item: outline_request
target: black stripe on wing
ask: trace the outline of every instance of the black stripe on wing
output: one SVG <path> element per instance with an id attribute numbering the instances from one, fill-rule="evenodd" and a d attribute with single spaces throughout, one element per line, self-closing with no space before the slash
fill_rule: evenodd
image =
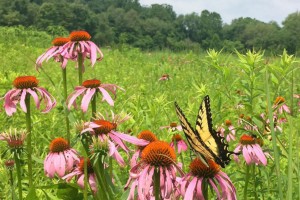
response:
<path id="1" fill-rule="evenodd" d="M 200 106 L 196 122 L 196 129 L 195 131 L 198 136 L 205 144 L 208 150 L 213 156 L 215 158 L 215 162 L 222 166 L 223 168 L 229 163 L 231 159 L 228 157 L 233 153 L 229 151 L 228 150 L 228 145 L 229 144 L 225 143 L 225 138 L 221 136 L 219 132 L 215 131 L 213 128 L 212 120 L 212 116 L 210 106 L 210 101 L 209 96 L 205 96 Z M 205 137 L 201 134 L 206 134 L 208 133 L 203 133 L 203 129 L 205 132 L 205 129 L 208 129 L 209 133 L 213 138 L 213 140 L 210 140 L 216 144 L 211 144 L 205 141 L 205 139 L 209 141 L 208 138 L 202 138 Z M 216 150 L 214 151 L 209 147 L 214 145 L 216 145 Z M 205 120 L 200 116 L 204 115 Z M 209 127 L 204 127 L 207 126 Z"/>

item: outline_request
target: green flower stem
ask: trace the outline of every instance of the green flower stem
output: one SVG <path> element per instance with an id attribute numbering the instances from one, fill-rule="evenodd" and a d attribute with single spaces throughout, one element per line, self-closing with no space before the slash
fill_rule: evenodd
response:
<path id="1" fill-rule="evenodd" d="M 87 200 L 88 198 L 88 185 L 89 187 L 88 179 L 87 162 L 89 149 L 88 144 L 87 138 L 86 137 L 82 139 L 81 138 L 81 142 L 83 146 L 85 151 L 84 160 L 84 193 L 83 191 L 84 195 L 84 200 Z"/>
<path id="2" fill-rule="evenodd" d="M 110 177 L 113 177 L 113 166 L 112 157 L 109 157 L 109 173 Z"/>
<path id="3" fill-rule="evenodd" d="M 182 154 L 184 153 L 182 151 L 181 154 L 179 154 L 182 165 L 182 171 L 185 171 L 184 159 Z"/>
<path id="4" fill-rule="evenodd" d="M 25 98 L 25 102 L 27 110 L 26 115 L 26 120 L 27 136 L 27 146 L 28 164 L 28 174 L 29 184 L 29 188 L 32 188 L 33 186 L 33 181 L 32 164 L 32 154 L 31 137 L 31 120 L 30 103 L 30 96 L 28 93 Z"/>
<path id="5" fill-rule="evenodd" d="M 78 53 L 78 77 L 79 85 L 82 85 L 83 79 L 83 71 L 82 73 L 83 69 L 83 57 L 82 53 Z"/>
<path id="6" fill-rule="evenodd" d="M 9 177 L 10 183 L 12 200 L 15 200 L 15 196 L 14 191 L 15 191 L 14 187 L 13 174 L 13 169 L 9 169 L 8 172 L 9 170 Z M 19 199 L 22 198 L 22 194 L 21 197 L 19 192 Z"/>
<path id="7" fill-rule="evenodd" d="M 23 199 L 22 190 L 22 184 L 21 180 L 22 182 L 21 170 L 20 159 L 19 159 L 17 154 L 15 152 L 14 156 L 14 160 L 16 165 L 17 177 L 18 181 L 18 185 L 19 199 L 21 200 Z"/>
<path id="8" fill-rule="evenodd" d="M 203 192 L 204 199 L 208 199 L 208 185 L 206 181 L 203 181 L 202 190 L 202 194 Z"/>
<path id="9" fill-rule="evenodd" d="M 265 77 L 266 83 L 266 92 L 267 102 L 268 118 L 270 122 L 270 126 L 271 132 L 273 149 L 274 153 L 275 167 L 276 175 L 278 178 L 278 186 L 279 198 L 282 199 L 283 199 L 282 186 L 280 168 L 280 157 L 279 152 L 277 147 L 275 131 L 274 130 L 274 125 L 272 109 L 272 105 L 270 97 L 269 81 L 269 77 L 268 70 L 266 70 L 266 79 Z"/>
<path id="10" fill-rule="evenodd" d="M 249 178 L 250 172 L 249 174 L 250 170 L 250 166 L 246 164 L 245 180 L 244 193 L 244 198 L 242 199 L 247 200 L 247 194 L 248 190 Z"/>
<path id="11" fill-rule="evenodd" d="M 254 193 L 255 199 L 258 199 L 257 192 L 256 188 L 257 190 L 257 186 L 256 182 L 257 184 L 256 179 L 256 165 L 253 164 L 252 166 L 253 172 L 252 173 L 253 179 Z"/>
<path id="12" fill-rule="evenodd" d="M 70 145 L 70 124 L 68 116 L 69 112 L 67 108 L 67 105 L 65 105 L 67 97 L 67 83 L 66 68 L 64 68 L 63 70 L 62 68 L 63 82 L 64 98 L 64 102 L 65 118 L 66 125 L 67 139 L 67 140 Z"/>
<path id="13" fill-rule="evenodd" d="M 95 118 L 96 114 L 96 93 L 95 93 L 91 101 L 92 111 L 92 118 Z"/>
<path id="14" fill-rule="evenodd" d="M 155 200 L 159 200 L 161 199 L 160 196 L 160 173 L 159 168 L 155 168 L 154 173 L 154 190 Z"/>

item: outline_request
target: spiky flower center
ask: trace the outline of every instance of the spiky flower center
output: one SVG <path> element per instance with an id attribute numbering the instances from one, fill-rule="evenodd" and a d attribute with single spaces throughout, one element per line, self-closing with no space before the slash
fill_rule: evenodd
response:
<path id="1" fill-rule="evenodd" d="M 170 125 L 171 128 L 173 128 L 177 127 L 177 123 L 175 122 L 171 122 Z"/>
<path id="2" fill-rule="evenodd" d="M 89 174 L 94 172 L 90 159 L 87 159 L 87 173 Z M 84 165 L 85 161 L 84 163 L 85 159 L 83 158 L 81 158 L 78 166 L 80 171 L 83 173 L 84 173 Z"/>
<path id="3" fill-rule="evenodd" d="M 38 86 L 38 82 L 39 82 L 35 76 L 20 76 L 16 78 L 13 82 L 13 86 L 18 89 L 24 89 L 33 88 Z"/>
<path id="4" fill-rule="evenodd" d="M 90 79 L 92 80 L 87 80 L 82 83 L 82 87 L 83 86 L 87 88 L 96 88 L 100 86 L 101 85 L 101 81 L 96 79 Z"/>
<path id="5" fill-rule="evenodd" d="M 89 41 L 91 38 L 90 34 L 88 32 L 84 31 L 74 31 L 72 32 L 71 32 L 69 37 L 71 41 Z"/>
<path id="6" fill-rule="evenodd" d="M 280 96 L 278 96 L 275 101 L 274 104 L 277 105 L 284 103 L 285 101 L 284 97 Z"/>
<path id="7" fill-rule="evenodd" d="M 62 46 L 70 41 L 70 39 L 69 38 L 57 37 L 59 38 L 55 38 L 52 42 L 53 45 L 56 46 Z"/>
<path id="8" fill-rule="evenodd" d="M 244 113 L 240 114 L 239 118 L 240 116 L 240 118 L 244 118 L 244 114 L 242 114 Z"/>
<path id="9" fill-rule="evenodd" d="M 257 143 L 256 142 L 255 138 L 252 136 L 244 134 L 245 135 L 242 135 L 240 139 L 240 143 L 244 145 L 253 144 Z"/>
<path id="10" fill-rule="evenodd" d="M 70 149 L 70 147 L 68 141 L 63 138 L 56 138 L 50 143 L 50 147 L 49 148 L 51 152 L 56 153 L 63 152 L 68 149 Z"/>
<path id="11" fill-rule="evenodd" d="M 177 142 L 182 140 L 182 139 L 181 135 L 177 134 L 175 134 L 174 136 L 173 134 L 172 141 L 176 141 Z"/>
<path id="12" fill-rule="evenodd" d="M 6 160 L 4 164 L 5 164 L 5 165 L 8 170 L 12 170 L 14 166 L 15 162 L 14 160 Z"/>
<path id="13" fill-rule="evenodd" d="M 100 125 L 100 127 L 96 128 L 94 128 L 94 130 L 97 135 L 100 134 L 107 134 L 111 131 L 116 129 L 117 125 L 116 123 L 112 123 L 106 120 L 100 119 L 98 120 L 94 120 L 93 122 L 98 125 Z"/>
<path id="14" fill-rule="evenodd" d="M 174 149 L 170 147 L 170 146 L 167 142 L 159 141 L 154 141 L 147 145 L 142 152 L 141 157 L 145 162 L 153 166 L 160 167 L 166 167 L 170 166 L 173 162 L 176 162 L 176 155 Z"/>
<path id="15" fill-rule="evenodd" d="M 155 134 L 152 132 L 148 130 L 143 130 L 145 131 L 140 132 L 138 136 L 137 135 L 138 139 L 142 139 L 146 140 L 150 142 L 156 141 L 158 140 Z"/>
<path id="16" fill-rule="evenodd" d="M 227 126 L 231 126 L 232 124 L 230 120 L 225 120 L 225 125 Z"/>
<path id="17" fill-rule="evenodd" d="M 19 138 L 12 138 L 9 140 L 7 140 L 8 146 L 13 149 L 19 148 L 23 147 L 23 142 L 25 141 Z"/>
<path id="18" fill-rule="evenodd" d="M 193 176 L 201 177 L 210 178 L 214 177 L 220 170 L 220 166 L 214 162 L 215 161 L 209 160 L 207 161 L 209 166 L 207 167 L 198 157 L 191 162 L 190 166 L 190 170 Z"/>

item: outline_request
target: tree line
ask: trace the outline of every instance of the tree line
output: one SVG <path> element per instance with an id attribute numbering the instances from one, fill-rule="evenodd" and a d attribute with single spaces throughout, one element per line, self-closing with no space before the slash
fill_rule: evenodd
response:
<path id="1" fill-rule="evenodd" d="M 82 29 L 88 31 L 92 36 L 94 41 L 102 45 L 115 45 L 126 44 L 143 49 L 150 50 L 168 49 L 175 50 L 205 50 L 213 48 L 217 50 L 223 49 L 229 51 L 236 49 L 240 51 L 247 49 L 261 49 L 266 50 L 272 53 L 279 53 L 285 48 L 290 53 L 296 53 L 300 47 L 300 12 L 290 13 L 280 26 L 274 21 L 267 23 L 248 17 L 235 19 L 229 24 L 224 24 L 219 13 L 204 10 L 200 13 L 194 13 L 183 15 L 176 15 L 171 5 L 163 4 L 153 4 L 149 7 L 145 7 L 140 4 L 138 0 L 25 0 L 0 0 L 0 26 L 12 26 L 21 25 L 27 27 L 34 27 L 40 30 L 46 31 L 54 36 L 74 30 L 78 30 Z"/>

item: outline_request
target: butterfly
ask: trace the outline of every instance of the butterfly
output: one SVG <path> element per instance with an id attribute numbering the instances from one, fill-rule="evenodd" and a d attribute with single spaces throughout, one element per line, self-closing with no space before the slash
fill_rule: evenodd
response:
<path id="1" fill-rule="evenodd" d="M 204 97 L 204 98 L 200 106 L 197 117 L 195 131 L 191 125 L 188 121 L 180 108 L 176 102 L 175 103 L 176 112 L 178 117 L 180 121 L 185 135 L 190 147 L 201 160 L 205 162 L 204 164 L 208 165 L 207 160 L 212 160 L 224 168 L 230 161 L 229 156 L 234 153 L 228 150 L 228 144 L 225 143 L 225 138 L 221 136 L 219 132 L 218 132 L 213 129 L 211 109 L 210 108 L 210 100 L 208 95 Z"/>

